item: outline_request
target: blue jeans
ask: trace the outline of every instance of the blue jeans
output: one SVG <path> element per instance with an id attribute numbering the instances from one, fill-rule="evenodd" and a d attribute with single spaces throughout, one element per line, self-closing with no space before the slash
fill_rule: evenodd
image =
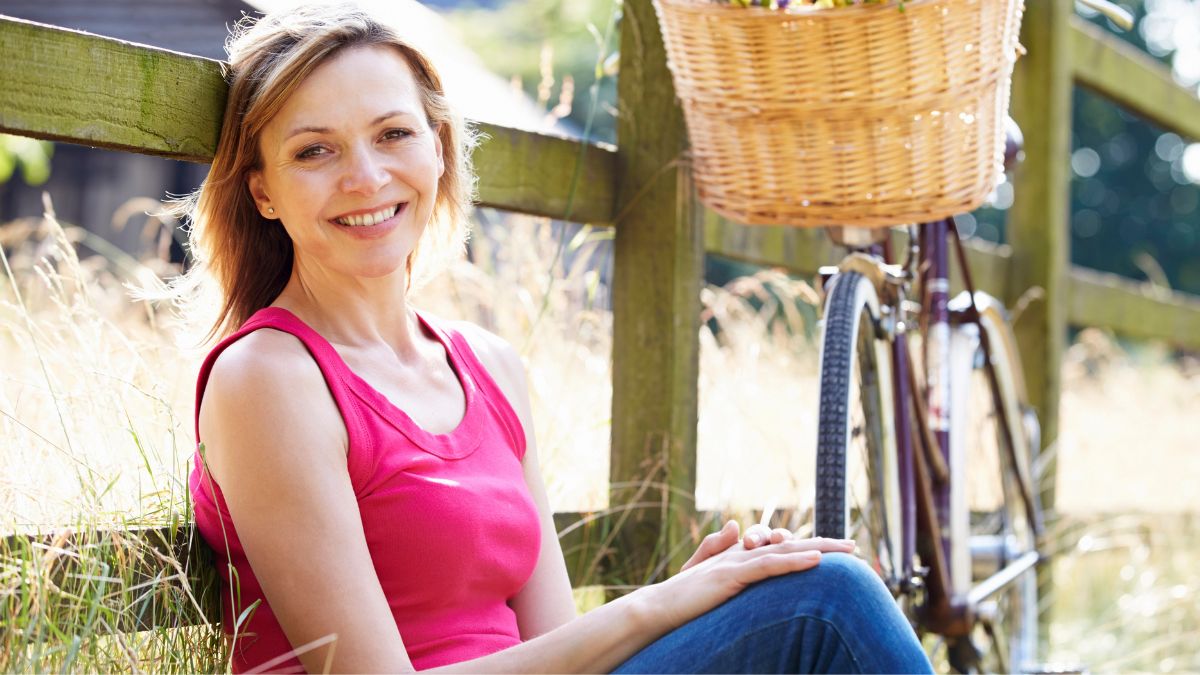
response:
<path id="1" fill-rule="evenodd" d="M 615 670 L 619 673 L 930 673 L 933 669 L 914 632 L 877 575 L 862 561 L 844 553 L 825 554 L 817 568 L 770 579 L 751 586 L 730 600 L 648 645 Z"/>

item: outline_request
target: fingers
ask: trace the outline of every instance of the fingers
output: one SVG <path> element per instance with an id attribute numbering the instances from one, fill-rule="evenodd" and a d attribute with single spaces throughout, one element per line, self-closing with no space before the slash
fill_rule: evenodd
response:
<path id="1" fill-rule="evenodd" d="M 855 549 L 855 541 L 851 539 L 812 538 L 788 540 L 782 548 L 786 550 L 799 552 L 808 551 L 816 551 L 824 553 L 831 553 L 835 552 L 852 553 Z"/>
<path id="2" fill-rule="evenodd" d="M 745 549 L 750 550 L 769 544 L 777 545 L 787 543 L 792 547 L 788 550 L 802 551 L 813 550 L 825 552 L 853 552 L 855 548 L 854 540 L 845 539 L 815 538 L 797 539 L 792 532 L 782 528 L 770 529 L 760 525 L 754 525 L 749 528 L 742 540 Z"/>
<path id="3" fill-rule="evenodd" d="M 764 579 L 791 573 L 804 571 L 817 566 L 821 562 L 822 553 L 818 550 L 806 550 L 795 552 L 783 552 L 764 554 L 757 557 L 738 567 L 736 574 L 739 583 L 748 585 Z"/>
<path id="4" fill-rule="evenodd" d="M 692 556 L 682 567 L 681 572 L 711 557 L 728 549 L 737 543 L 739 534 L 739 527 L 736 521 L 726 521 L 720 531 L 708 535 L 701 541 L 700 545 Z"/>
<path id="5" fill-rule="evenodd" d="M 742 539 L 743 545 L 746 549 L 752 549 L 770 543 L 780 543 L 784 539 L 775 540 L 775 535 L 773 530 L 767 526 L 762 524 L 755 524 L 748 528 L 745 535 Z"/>
<path id="6" fill-rule="evenodd" d="M 775 528 L 773 529 L 761 524 L 756 524 L 748 528 L 746 534 L 743 538 L 743 544 L 745 548 L 750 549 L 766 544 L 778 544 L 793 538 L 794 534 L 789 530 L 785 528 Z"/>

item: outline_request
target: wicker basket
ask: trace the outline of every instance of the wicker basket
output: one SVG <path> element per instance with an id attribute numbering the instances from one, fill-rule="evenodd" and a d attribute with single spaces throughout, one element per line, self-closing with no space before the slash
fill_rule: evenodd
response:
<path id="1" fill-rule="evenodd" d="M 755 224 L 884 226 L 937 219 L 973 209 L 982 203 L 1002 173 L 1004 130 L 1012 69 L 1020 49 L 1018 36 L 1023 0 L 908 0 L 902 9 L 893 3 L 822 9 L 795 6 L 786 11 L 735 7 L 710 0 L 654 0 L 677 93 L 682 102 L 690 138 L 694 175 L 701 200 L 711 209 L 736 221 Z"/>

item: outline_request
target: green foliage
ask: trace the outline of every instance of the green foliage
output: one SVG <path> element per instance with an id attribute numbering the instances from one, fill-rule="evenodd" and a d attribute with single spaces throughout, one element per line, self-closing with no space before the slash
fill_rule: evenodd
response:
<path id="1" fill-rule="evenodd" d="M 41 185 L 48 180 L 50 173 L 50 160 L 53 150 L 53 143 L 23 137 L 0 134 L 0 183 L 8 182 L 19 166 L 25 183 L 32 186 Z"/>

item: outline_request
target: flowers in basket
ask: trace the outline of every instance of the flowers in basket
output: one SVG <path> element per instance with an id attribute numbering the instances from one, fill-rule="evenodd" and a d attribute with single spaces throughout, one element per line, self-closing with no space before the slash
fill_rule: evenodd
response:
<path id="1" fill-rule="evenodd" d="M 882 4 L 886 0 L 747 0 L 713 0 L 718 4 L 727 4 L 737 7 L 760 7 L 773 10 L 785 10 L 791 7 L 813 7 L 822 9 L 863 4 Z"/>

